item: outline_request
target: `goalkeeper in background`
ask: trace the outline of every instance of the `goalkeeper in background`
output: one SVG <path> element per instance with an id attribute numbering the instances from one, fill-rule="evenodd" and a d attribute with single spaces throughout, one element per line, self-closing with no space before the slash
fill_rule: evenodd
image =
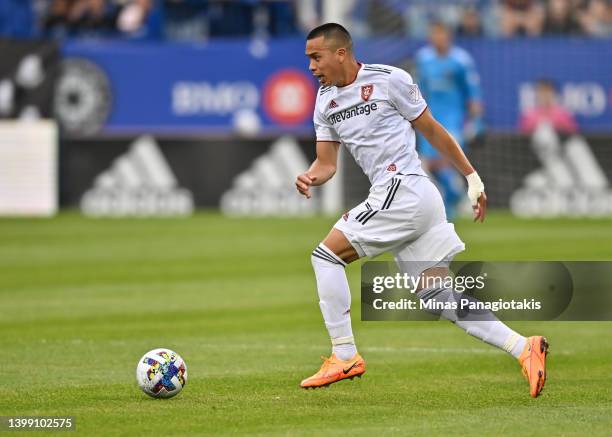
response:
<path id="1" fill-rule="evenodd" d="M 482 110 L 480 80 L 472 58 L 465 50 L 452 45 L 452 36 L 447 26 L 440 22 L 433 22 L 430 27 L 430 44 L 420 49 L 416 56 L 417 79 L 421 92 L 426 100 L 433 115 L 464 149 L 466 140 L 470 140 L 482 132 Z M 461 178 L 451 165 L 423 136 L 419 135 L 420 155 L 424 162 L 425 169 L 436 179 L 441 190 L 447 213 L 447 217 L 450 221 L 455 217 L 458 204 L 461 200 L 465 189 Z"/>

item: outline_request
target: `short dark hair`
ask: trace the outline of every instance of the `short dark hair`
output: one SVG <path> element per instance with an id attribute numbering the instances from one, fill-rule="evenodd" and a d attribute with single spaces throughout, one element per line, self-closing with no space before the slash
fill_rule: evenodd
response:
<path id="1" fill-rule="evenodd" d="M 446 31 L 447 33 L 451 33 L 451 29 L 449 25 L 444 21 L 440 19 L 433 19 L 429 24 L 429 28 L 430 30 L 436 28 L 438 28 Z"/>
<path id="2" fill-rule="evenodd" d="M 347 50 L 352 52 L 352 39 L 350 33 L 341 25 L 337 23 L 325 23 L 311 30 L 307 36 L 307 41 L 322 36 L 326 39 L 332 39 L 337 41 L 337 47 L 345 47 Z"/>

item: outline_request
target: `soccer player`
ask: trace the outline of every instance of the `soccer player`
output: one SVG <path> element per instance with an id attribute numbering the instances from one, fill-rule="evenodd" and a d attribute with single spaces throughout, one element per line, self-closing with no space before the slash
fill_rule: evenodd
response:
<path id="1" fill-rule="evenodd" d="M 462 147 L 464 146 L 464 131 L 469 127 L 473 137 L 482 130 L 480 80 L 471 56 L 465 50 L 453 45 L 450 31 L 442 22 L 434 22 L 430 27 L 430 44 L 418 51 L 415 58 L 419 87 L 433 115 L 449 132 Z M 440 187 L 449 219 L 455 218 L 457 205 L 462 198 L 464 187 L 459 175 L 455 171 L 446 158 L 439 153 L 425 137 L 419 136 L 419 151 L 427 169 L 438 182 Z"/>
<path id="2" fill-rule="evenodd" d="M 411 76 L 403 70 L 391 66 L 359 63 L 354 57 L 351 37 L 343 26 L 329 22 L 314 29 L 308 34 L 305 53 L 310 60 L 309 68 L 320 83 L 314 113 L 316 137 L 316 158 L 308 170 L 298 176 L 295 183 L 297 190 L 307 198 L 311 197 L 310 187 L 320 185 L 332 178 L 336 170 L 338 150 L 342 143 L 368 176 L 372 186 L 368 198 L 340 218 L 327 236 L 313 251 L 311 259 L 315 274 L 321 310 L 332 344 L 332 353 L 317 373 L 301 382 L 303 388 L 321 387 L 345 379 L 363 375 L 367 365 L 357 350 L 352 331 L 350 312 L 351 295 L 344 269 L 347 264 L 365 256 L 374 257 L 384 252 L 392 252 L 401 267 L 411 261 L 420 262 L 420 269 L 410 274 L 432 277 L 446 276 L 453 256 L 464 249 L 464 245 L 446 219 L 444 206 L 439 192 L 422 169 L 415 148 L 415 129 L 419 132 L 467 178 L 468 194 L 474 208 L 474 220 L 482 222 L 485 218 L 486 200 L 483 183 L 455 140 L 433 117 Z M 461 317 L 453 312 L 444 311 L 439 315 L 450 320 L 469 334 L 505 350 L 518 359 L 529 382 L 531 395 L 536 397 L 546 381 L 545 362 L 548 345 L 542 336 L 525 338 L 512 330 L 488 311 L 484 321 L 481 312 L 477 322 L 469 314 Z M 416 295 L 423 300 L 434 299 L 448 301 L 454 298 L 453 290 L 446 288 L 422 288 Z"/>

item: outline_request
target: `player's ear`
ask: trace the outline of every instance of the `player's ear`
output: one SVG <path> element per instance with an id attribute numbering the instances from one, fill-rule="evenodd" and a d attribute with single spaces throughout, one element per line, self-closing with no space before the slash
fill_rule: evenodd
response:
<path id="1" fill-rule="evenodd" d="M 336 49 L 336 55 L 340 63 L 343 63 L 346 58 L 347 51 L 346 48 L 341 48 L 343 47 Z"/>

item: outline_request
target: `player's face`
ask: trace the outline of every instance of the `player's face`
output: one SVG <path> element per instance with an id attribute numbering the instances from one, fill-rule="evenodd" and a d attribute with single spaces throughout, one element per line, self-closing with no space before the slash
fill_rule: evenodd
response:
<path id="1" fill-rule="evenodd" d="M 307 40 L 305 53 L 309 58 L 309 69 L 312 73 L 319 81 L 322 86 L 327 86 L 334 85 L 338 79 L 342 77 L 342 65 L 343 49 L 333 49 L 328 42 L 326 43 L 323 36 Z"/>
<path id="2" fill-rule="evenodd" d="M 556 93 L 555 89 L 547 85 L 542 84 L 538 84 L 536 88 L 536 100 L 538 107 L 547 107 L 554 106 L 556 102 Z"/>
<path id="3" fill-rule="evenodd" d="M 451 39 L 450 34 L 448 30 L 442 26 L 435 25 L 431 29 L 430 34 L 430 38 L 431 44 L 435 47 L 437 51 L 443 53 L 447 51 L 450 45 Z"/>

